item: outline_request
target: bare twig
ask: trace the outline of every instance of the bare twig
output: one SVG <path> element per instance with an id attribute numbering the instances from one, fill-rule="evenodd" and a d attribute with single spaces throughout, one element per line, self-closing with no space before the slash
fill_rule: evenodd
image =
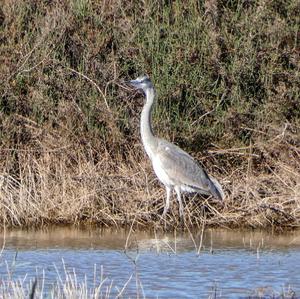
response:
<path id="1" fill-rule="evenodd" d="M 107 108 L 110 113 L 111 111 L 111 110 L 109 106 L 107 101 L 106 96 L 102 91 L 100 87 L 97 84 L 97 83 L 84 74 L 74 69 L 67 66 L 61 64 L 64 68 L 68 70 L 73 72 L 82 77 L 94 85 L 103 98 L 104 101 Z"/>

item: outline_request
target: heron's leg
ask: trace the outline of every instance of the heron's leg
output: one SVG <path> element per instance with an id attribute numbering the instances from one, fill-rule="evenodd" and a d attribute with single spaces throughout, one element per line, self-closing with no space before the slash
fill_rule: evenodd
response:
<path id="1" fill-rule="evenodd" d="M 166 187 L 166 200 L 164 210 L 162 216 L 164 217 L 167 213 L 169 209 L 170 204 L 171 188 L 167 186 Z"/>
<path id="2" fill-rule="evenodd" d="M 177 196 L 177 197 L 179 204 L 179 208 L 180 218 L 183 219 L 184 217 L 184 211 L 182 202 L 181 198 L 181 194 L 180 187 L 176 186 L 175 189 Z"/>

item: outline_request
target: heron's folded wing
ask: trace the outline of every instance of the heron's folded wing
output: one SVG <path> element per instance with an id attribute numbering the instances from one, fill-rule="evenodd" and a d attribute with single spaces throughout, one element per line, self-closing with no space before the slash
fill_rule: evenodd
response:
<path id="1" fill-rule="evenodd" d="M 163 140 L 161 140 L 158 145 L 157 157 L 160 161 L 161 165 L 168 176 L 175 182 L 199 189 L 205 191 L 210 191 L 210 180 L 207 174 L 199 164 L 187 153 L 175 145 Z"/>

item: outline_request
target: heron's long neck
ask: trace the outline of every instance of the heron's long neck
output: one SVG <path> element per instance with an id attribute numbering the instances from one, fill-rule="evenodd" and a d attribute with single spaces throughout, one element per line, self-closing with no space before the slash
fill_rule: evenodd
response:
<path id="1" fill-rule="evenodd" d="M 154 101 L 155 93 L 153 88 L 150 88 L 146 90 L 146 102 L 143 108 L 141 116 L 141 121 L 140 125 L 142 141 L 146 151 L 149 157 L 151 157 L 154 148 L 156 144 L 156 142 L 152 129 L 151 121 L 151 117 L 152 109 Z"/>

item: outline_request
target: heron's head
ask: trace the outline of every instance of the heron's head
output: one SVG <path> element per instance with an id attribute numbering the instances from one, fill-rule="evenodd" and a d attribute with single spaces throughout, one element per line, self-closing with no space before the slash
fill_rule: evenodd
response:
<path id="1" fill-rule="evenodd" d="M 128 84 L 136 88 L 136 89 L 140 89 L 144 91 L 144 92 L 148 89 L 153 87 L 152 83 L 147 75 L 142 75 L 144 76 L 139 76 L 137 79 L 128 81 Z"/>

